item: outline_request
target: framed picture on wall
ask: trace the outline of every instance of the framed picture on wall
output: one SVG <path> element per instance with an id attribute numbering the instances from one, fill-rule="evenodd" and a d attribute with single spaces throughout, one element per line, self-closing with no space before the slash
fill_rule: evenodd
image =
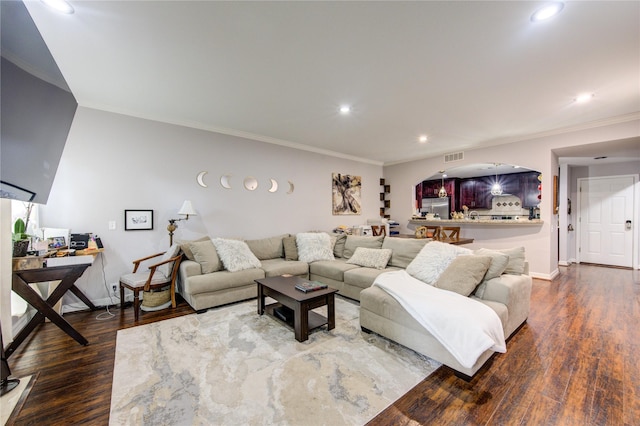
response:
<path id="1" fill-rule="evenodd" d="M 125 231 L 136 230 L 153 230 L 153 210 L 125 210 Z"/>
<path id="2" fill-rule="evenodd" d="M 332 173 L 332 209 L 333 215 L 361 215 L 361 184 L 362 180 L 361 176 L 349 175 L 337 173 Z"/>

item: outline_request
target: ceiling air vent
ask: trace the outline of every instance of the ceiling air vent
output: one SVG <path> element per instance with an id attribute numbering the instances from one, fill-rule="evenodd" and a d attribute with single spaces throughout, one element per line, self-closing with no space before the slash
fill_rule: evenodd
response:
<path id="1" fill-rule="evenodd" d="M 458 153 L 454 153 L 446 154 L 444 156 L 444 162 L 447 163 L 463 160 L 464 158 L 464 152 L 456 152 Z"/>

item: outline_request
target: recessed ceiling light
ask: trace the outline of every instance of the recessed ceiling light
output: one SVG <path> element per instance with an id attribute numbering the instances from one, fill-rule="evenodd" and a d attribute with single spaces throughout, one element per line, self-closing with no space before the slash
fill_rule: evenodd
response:
<path id="1" fill-rule="evenodd" d="M 549 3 L 536 10 L 531 16 L 531 22 L 538 22 L 542 21 L 547 20 L 556 15 L 562 10 L 564 6 L 564 2 L 552 2 L 554 3 Z"/>
<path id="2" fill-rule="evenodd" d="M 574 98 L 574 102 L 579 103 L 585 103 L 591 100 L 595 95 L 592 93 L 584 93 L 579 95 Z"/>
<path id="3" fill-rule="evenodd" d="M 419 138 L 419 142 L 422 143 L 426 143 L 428 139 L 427 135 L 421 135 Z"/>
<path id="4" fill-rule="evenodd" d="M 351 107 L 347 105 L 342 105 L 339 110 L 341 114 L 349 114 L 351 111 Z"/>
<path id="5" fill-rule="evenodd" d="M 65 0 L 41 0 L 43 3 L 57 11 L 67 14 L 73 14 L 74 12 L 74 8 Z"/>

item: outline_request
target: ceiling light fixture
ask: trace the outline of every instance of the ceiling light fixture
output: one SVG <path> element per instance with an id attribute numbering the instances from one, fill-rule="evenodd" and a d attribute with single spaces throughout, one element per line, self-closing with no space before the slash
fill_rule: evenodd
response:
<path id="1" fill-rule="evenodd" d="M 575 103 L 585 103 L 591 100 L 592 100 L 595 95 L 596 94 L 590 93 L 584 93 L 575 97 L 574 100 Z"/>
<path id="2" fill-rule="evenodd" d="M 440 171 L 441 174 L 442 172 L 442 185 L 438 193 L 438 197 L 441 198 L 446 198 L 448 195 L 444 185 L 444 177 L 446 177 L 446 175 L 444 172 L 444 170 Z"/>
<path id="3" fill-rule="evenodd" d="M 341 114 L 349 114 L 351 111 L 351 107 L 347 105 L 342 105 L 339 110 Z"/>
<path id="4" fill-rule="evenodd" d="M 491 194 L 495 196 L 502 195 L 503 191 L 500 184 L 499 183 L 497 175 L 497 169 L 499 165 L 499 163 L 495 163 L 496 173 L 495 177 L 495 181 L 491 188 Z"/>
<path id="5" fill-rule="evenodd" d="M 74 8 L 65 0 L 41 0 L 44 4 L 53 9 L 62 13 L 69 14 L 74 14 Z"/>
<path id="6" fill-rule="evenodd" d="M 419 142 L 422 143 L 426 143 L 428 139 L 429 138 L 425 135 L 421 135 L 419 138 Z"/>
<path id="7" fill-rule="evenodd" d="M 545 5 L 535 11 L 531 16 L 530 20 L 533 22 L 538 22 L 547 20 L 551 18 L 561 12 L 564 7 L 564 2 L 554 2 Z"/>

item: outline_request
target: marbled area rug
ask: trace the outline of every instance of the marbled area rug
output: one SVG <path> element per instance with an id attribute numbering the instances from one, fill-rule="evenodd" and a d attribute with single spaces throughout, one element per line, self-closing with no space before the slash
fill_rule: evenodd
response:
<path id="1" fill-rule="evenodd" d="M 336 296 L 336 327 L 329 332 L 325 326 L 311 333 L 307 342 L 297 342 L 291 329 L 272 316 L 256 314 L 256 300 L 210 310 L 206 313 L 190 315 L 118 331 L 111 402 L 110 425 L 341 425 L 364 424 L 426 377 L 438 367 L 439 363 L 376 335 L 361 332 L 359 325 L 359 306 Z"/>

